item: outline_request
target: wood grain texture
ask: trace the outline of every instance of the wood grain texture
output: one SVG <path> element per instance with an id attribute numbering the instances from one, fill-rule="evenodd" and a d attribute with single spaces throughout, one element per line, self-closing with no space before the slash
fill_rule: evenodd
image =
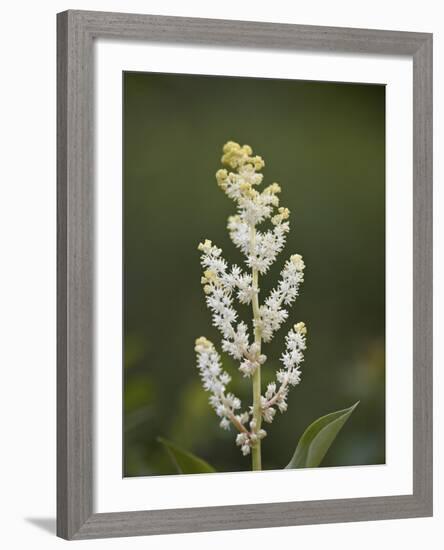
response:
<path id="1" fill-rule="evenodd" d="M 204 532 L 208 531 L 290 526 L 325 523 L 332 523 L 420 517 L 430 515 L 416 496 L 404 495 L 391 497 L 348 499 L 227 506 L 219 507 L 195 508 L 96 514 L 91 517 L 74 537 L 74 539 L 88 539 L 102 537 L 139 536 L 171 533 Z"/>
<path id="2" fill-rule="evenodd" d="M 92 115 L 92 41 L 76 17 L 69 13 L 58 15 L 58 263 L 58 354 L 57 377 L 58 397 L 57 404 L 58 465 L 57 488 L 58 492 L 57 533 L 64 538 L 72 538 L 92 514 L 92 422 L 93 334 L 93 224 Z"/>
<path id="3" fill-rule="evenodd" d="M 107 38 L 136 39 L 148 41 L 229 46 L 239 46 L 268 49 L 270 48 L 327 51 L 340 51 L 358 53 L 376 53 L 398 55 L 413 55 L 421 46 L 428 34 L 408 32 L 299 25 L 243 21 L 133 14 L 79 11 L 70 11 L 81 23 L 84 29 L 94 37 Z"/>
<path id="4" fill-rule="evenodd" d="M 57 534 L 66 539 L 74 539 L 236 529 L 428 516 L 432 514 L 432 171 L 432 35 L 425 33 L 323 27 L 96 12 L 68 11 L 57 15 L 58 141 L 57 160 L 58 200 L 58 249 L 57 280 L 58 289 L 57 414 Z M 93 514 L 93 339 L 94 261 L 93 105 L 93 41 L 97 38 L 131 39 L 174 43 L 322 51 L 412 56 L 413 60 L 414 123 L 414 210 L 413 214 L 414 278 L 414 325 L 412 329 L 414 353 L 414 381 L 413 456 L 414 464 L 413 495 L 383 497 L 113 513 Z"/>
<path id="5" fill-rule="evenodd" d="M 413 151 L 414 155 L 413 170 L 413 289 L 413 398 L 414 434 L 413 441 L 414 493 L 422 500 L 432 516 L 433 500 L 433 358 L 433 252 L 432 234 L 433 214 L 433 71 L 432 37 L 429 36 L 413 56 Z"/>

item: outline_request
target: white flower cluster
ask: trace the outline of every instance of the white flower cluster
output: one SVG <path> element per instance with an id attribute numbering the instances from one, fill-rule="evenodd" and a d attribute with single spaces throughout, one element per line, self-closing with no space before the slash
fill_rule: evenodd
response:
<path id="1" fill-rule="evenodd" d="M 276 375 L 277 380 L 280 384 L 278 389 L 276 382 L 268 384 L 265 396 L 261 396 L 261 401 L 262 415 L 265 421 L 269 423 L 272 422 L 276 412 L 275 405 L 281 413 L 287 411 L 287 399 L 289 386 L 295 386 L 299 383 L 301 378 L 300 365 L 304 359 L 303 352 L 306 348 L 306 335 L 307 331 L 305 323 L 301 322 L 294 325 L 293 329 L 289 331 L 286 337 L 286 351 L 281 355 L 281 360 L 284 365 L 284 369 L 279 370 Z"/>
<path id="2" fill-rule="evenodd" d="M 252 286 L 252 277 L 248 274 L 243 274 L 238 266 L 233 266 L 229 273 L 226 261 L 221 258 L 221 249 L 212 245 L 211 241 L 207 240 L 198 247 L 202 253 L 201 263 L 205 270 L 201 279 L 206 297 L 207 306 L 212 312 L 213 326 L 219 329 L 223 336 L 222 349 L 237 360 L 242 360 L 239 369 L 243 375 L 247 377 L 252 375 L 257 367 L 265 362 L 266 356 L 260 353 L 260 348 L 257 343 L 249 344 L 249 337 L 247 325 L 242 321 L 236 324 L 237 313 L 233 307 L 232 293 L 237 291 L 237 297 L 241 303 L 250 303 L 255 292 Z"/>
<path id="3" fill-rule="evenodd" d="M 229 234 L 233 242 L 245 256 L 245 262 L 252 273 L 244 273 L 236 264 L 229 268 L 222 256 L 222 250 L 206 240 L 199 245 L 203 274 L 201 280 L 206 297 L 207 306 L 212 311 L 212 323 L 222 333 L 222 349 L 240 363 L 239 370 L 244 377 L 254 377 L 256 372 L 266 362 L 266 357 L 261 351 L 261 342 L 269 342 L 288 316 L 287 306 L 293 304 L 298 294 L 305 266 L 301 256 L 296 254 L 285 263 L 279 284 L 260 307 L 258 299 L 259 292 L 258 275 L 266 273 L 284 247 L 289 227 L 289 209 L 279 206 L 280 185 L 273 183 L 259 192 L 256 188 L 262 183 L 263 175 L 259 172 L 264 166 L 263 158 L 254 155 L 250 146 L 230 141 L 223 148 L 222 163 L 227 167 L 217 171 L 216 176 L 219 187 L 237 204 L 237 213 L 228 219 Z M 235 441 L 245 456 L 267 434 L 261 427 L 261 413 L 264 420 L 271 422 L 275 413 L 275 405 L 283 412 L 287 408 L 286 400 L 289 386 L 298 384 L 300 375 L 299 366 L 305 346 L 305 325 L 299 323 L 287 336 L 287 351 L 282 357 L 285 369 L 276 373 L 280 387 L 276 390 L 276 383 L 270 384 L 264 397 L 257 394 L 257 404 L 247 412 L 235 414 L 240 407 L 240 400 L 225 391 L 230 378 L 222 369 L 219 355 L 211 342 L 202 337 L 196 341 L 198 364 L 205 390 L 212 392 L 210 402 L 221 419 L 221 427 L 228 428 L 232 423 L 239 432 Z M 243 304 L 253 304 L 253 315 L 254 340 L 251 344 L 247 326 L 243 321 L 238 322 L 238 316 L 233 306 L 234 296 Z M 271 228 L 265 231 L 258 230 L 257 225 L 267 220 L 271 223 Z"/>
<path id="4" fill-rule="evenodd" d="M 213 325 L 220 330 L 223 337 L 222 344 L 222 349 L 231 355 L 234 359 L 238 360 L 247 355 L 250 347 L 249 342 L 248 328 L 242 321 L 236 324 L 237 313 L 233 307 L 232 293 L 237 289 L 239 300 L 244 303 L 249 303 L 253 294 L 251 275 L 244 275 L 238 267 L 234 265 L 230 273 L 227 269 L 227 263 L 221 256 L 222 250 L 212 245 L 211 241 L 207 240 L 198 247 L 202 253 L 201 262 L 205 270 L 201 279 L 206 297 L 206 304 L 212 312 Z"/>
<path id="5" fill-rule="evenodd" d="M 195 349 L 197 356 L 197 365 L 205 391 L 211 392 L 210 403 L 213 407 L 216 413 L 221 419 L 220 426 L 225 429 L 229 428 L 231 421 L 237 423 L 241 426 L 247 422 L 249 417 L 249 413 L 237 414 L 235 412 L 241 408 L 241 401 L 231 393 L 226 393 L 226 386 L 231 380 L 229 374 L 222 369 L 220 357 L 213 345 L 209 340 L 204 337 L 199 337 L 195 343 Z"/>
<path id="6" fill-rule="evenodd" d="M 235 245 L 245 254 L 247 265 L 253 269 L 257 269 L 259 273 L 264 274 L 274 262 L 279 252 L 284 248 L 286 235 L 289 231 L 289 222 L 284 222 L 276 223 L 274 228 L 263 233 L 259 231 L 256 232 L 255 240 L 253 244 L 251 242 L 251 237 L 248 224 L 241 219 L 240 215 L 236 215 L 229 218 L 228 225 L 230 236 Z M 288 215 L 286 209 L 280 208 L 283 213 L 276 216 Z"/>
<path id="7" fill-rule="evenodd" d="M 256 442 L 261 440 L 267 435 L 265 430 L 261 429 L 257 430 L 255 420 L 250 421 L 250 432 L 245 432 L 243 431 L 238 434 L 236 438 L 236 444 L 241 447 L 241 450 L 244 456 L 250 454 L 251 448 Z"/>
<path id="8" fill-rule="evenodd" d="M 288 311 L 282 306 L 288 306 L 292 305 L 299 293 L 299 285 L 304 281 L 303 274 L 305 265 L 301 256 L 295 253 L 286 263 L 281 273 L 281 279 L 277 287 L 270 294 L 260 308 L 260 319 L 255 321 L 255 325 L 260 331 L 264 342 L 268 342 L 272 339 L 274 334 L 288 317 Z"/>

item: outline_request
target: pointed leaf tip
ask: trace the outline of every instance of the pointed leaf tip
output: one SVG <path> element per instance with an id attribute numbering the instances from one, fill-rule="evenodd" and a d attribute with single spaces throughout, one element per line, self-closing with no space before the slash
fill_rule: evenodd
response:
<path id="1" fill-rule="evenodd" d="M 352 406 L 346 409 L 334 412 L 321 417 L 308 426 L 299 440 L 296 450 L 286 469 L 303 468 L 314 468 L 319 466 L 337 435 L 348 419 L 360 402 L 359 400 Z"/>

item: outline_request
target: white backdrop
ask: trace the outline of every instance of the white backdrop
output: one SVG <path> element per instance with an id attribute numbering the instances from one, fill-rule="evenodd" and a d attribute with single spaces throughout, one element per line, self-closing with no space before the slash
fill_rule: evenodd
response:
<path id="1" fill-rule="evenodd" d="M 1 172 L 0 231 L 2 259 L 0 298 L 2 381 L 1 416 L 2 420 L 1 487 L 2 546 L 9 549 L 32 547 L 39 549 L 61 548 L 64 543 L 53 535 L 55 520 L 55 144 L 55 12 L 70 8 L 255 20 L 324 25 L 364 27 L 435 32 L 435 60 L 442 58 L 444 21 L 437 1 L 425 0 L 419 4 L 406 0 L 374 0 L 366 3 L 347 0 L 313 0 L 309 3 L 261 0 L 226 0 L 217 2 L 168 0 L 135 1 L 97 0 L 69 2 L 54 0 L 37 3 L 28 0 L 2 6 L 1 64 L 2 78 L 0 109 L 2 152 Z M 194 534 L 74 543 L 86 548 L 136 548 L 171 549 L 185 545 L 197 550 L 212 546 L 213 550 L 254 546 L 256 550 L 286 545 L 319 549 L 328 544 L 330 550 L 388 548 L 392 543 L 407 550 L 421 546 L 432 549 L 441 547 L 444 533 L 443 494 L 440 471 L 435 467 L 435 517 L 425 519 Z M 442 162 L 436 156 L 442 148 L 443 111 L 438 99 L 443 93 L 444 69 L 435 62 L 435 213 L 443 210 L 443 194 L 437 185 L 443 178 Z M 443 377 L 439 369 L 435 370 L 435 463 L 443 462 L 442 443 L 437 427 L 443 425 L 443 409 L 436 397 L 443 391 Z M 442 339 L 438 343 L 438 335 L 443 332 L 442 317 L 443 294 L 440 288 L 435 289 L 435 361 L 438 367 L 444 358 Z M 442 257 L 437 253 L 442 247 L 442 215 L 435 220 L 435 256 L 436 282 L 444 278 Z"/>

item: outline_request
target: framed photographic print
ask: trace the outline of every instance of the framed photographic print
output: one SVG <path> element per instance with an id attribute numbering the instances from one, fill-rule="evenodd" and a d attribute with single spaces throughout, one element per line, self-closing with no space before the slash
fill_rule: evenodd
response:
<path id="1" fill-rule="evenodd" d="M 67 539 L 139 535 L 427 516 L 432 514 L 432 42 L 431 34 L 77 11 L 58 14 L 58 535 Z"/>

